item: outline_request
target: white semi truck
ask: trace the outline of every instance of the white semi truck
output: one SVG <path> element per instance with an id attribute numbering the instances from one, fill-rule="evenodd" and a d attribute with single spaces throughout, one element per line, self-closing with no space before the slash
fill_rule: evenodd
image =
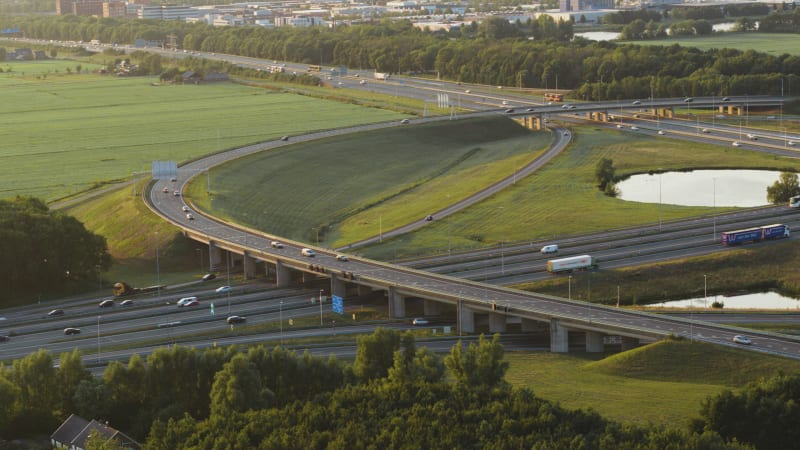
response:
<path id="1" fill-rule="evenodd" d="M 376 72 L 374 74 L 374 79 L 377 80 L 387 80 L 390 78 L 390 74 L 386 73 Z"/>
<path id="2" fill-rule="evenodd" d="M 589 255 L 579 255 L 581 256 L 576 256 L 551 260 L 547 261 L 547 269 L 549 273 L 570 272 L 576 270 L 592 269 L 597 267 L 597 260 Z"/>

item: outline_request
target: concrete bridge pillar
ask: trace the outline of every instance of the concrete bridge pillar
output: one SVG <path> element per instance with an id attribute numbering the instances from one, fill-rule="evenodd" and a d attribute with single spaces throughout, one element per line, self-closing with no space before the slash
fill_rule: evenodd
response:
<path id="1" fill-rule="evenodd" d="M 474 333 L 475 330 L 474 311 L 460 303 L 460 310 L 458 313 L 461 333 Z"/>
<path id="2" fill-rule="evenodd" d="M 622 339 L 621 346 L 621 350 L 624 351 L 630 350 L 635 348 L 639 346 L 639 339 L 635 338 L 627 337 L 623 336 Z"/>
<path id="3" fill-rule="evenodd" d="M 289 268 L 285 266 L 281 260 L 276 260 L 276 286 L 279 288 L 284 288 L 290 286 L 290 275 Z"/>
<path id="4" fill-rule="evenodd" d="M 219 248 L 214 241 L 209 241 L 209 267 L 211 272 L 219 270 L 219 267 L 221 263 L 222 255 L 222 249 Z"/>
<path id="5" fill-rule="evenodd" d="M 425 299 L 423 302 L 424 315 L 429 316 L 435 316 L 441 314 L 441 303 L 437 301 L 429 300 Z"/>
<path id="6" fill-rule="evenodd" d="M 491 333 L 504 332 L 506 331 L 506 316 L 502 314 L 496 313 L 489 313 L 489 330 Z"/>
<path id="7" fill-rule="evenodd" d="M 551 319 L 550 324 L 550 351 L 554 353 L 566 353 L 569 351 L 568 328 L 561 326 L 558 319 Z"/>
<path id="8" fill-rule="evenodd" d="M 602 333 L 596 332 L 586 331 L 586 352 L 604 352 L 604 337 Z"/>
<path id="9" fill-rule="evenodd" d="M 246 279 L 251 279 L 255 277 L 255 272 L 256 260 L 245 250 L 243 257 L 243 271 Z"/>
<path id="10" fill-rule="evenodd" d="M 405 300 L 403 296 L 398 293 L 396 287 L 390 286 L 388 290 L 389 312 L 389 318 L 400 318 L 405 317 Z"/>
<path id="11" fill-rule="evenodd" d="M 344 299 L 346 295 L 346 283 L 339 275 L 335 273 L 331 273 L 331 291 L 332 295 L 335 295 Z"/>

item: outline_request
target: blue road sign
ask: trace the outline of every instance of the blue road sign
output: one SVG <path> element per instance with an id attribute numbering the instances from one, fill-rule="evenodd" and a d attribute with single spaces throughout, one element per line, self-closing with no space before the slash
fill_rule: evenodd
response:
<path id="1" fill-rule="evenodd" d="M 341 297 L 334 295 L 332 297 L 332 308 L 333 312 L 335 312 L 339 314 L 343 314 L 343 301 L 342 297 Z"/>

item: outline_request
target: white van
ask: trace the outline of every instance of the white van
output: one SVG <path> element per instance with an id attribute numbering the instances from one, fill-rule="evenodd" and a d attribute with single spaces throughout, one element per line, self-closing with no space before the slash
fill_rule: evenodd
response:
<path id="1" fill-rule="evenodd" d="M 541 248 L 540 252 L 543 254 L 547 254 L 556 253 L 558 252 L 558 245 L 556 244 L 550 244 L 552 245 L 547 245 Z"/>
<path id="2" fill-rule="evenodd" d="M 308 248 L 302 248 L 301 250 L 301 254 L 304 256 L 309 257 L 313 257 L 315 256 L 315 252 L 312 249 Z"/>

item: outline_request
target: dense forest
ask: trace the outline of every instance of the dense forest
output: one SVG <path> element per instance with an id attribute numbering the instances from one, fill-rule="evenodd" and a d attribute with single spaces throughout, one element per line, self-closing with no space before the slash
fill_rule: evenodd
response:
<path id="1" fill-rule="evenodd" d="M 301 355 L 280 347 L 269 350 L 260 345 L 242 351 L 235 347 L 198 349 L 177 346 L 155 350 L 146 360 L 135 355 L 125 364 L 113 361 L 98 379 L 83 366 L 78 351 L 62 354 L 56 366 L 50 353 L 38 351 L 0 371 L 0 436 L 9 439 L 50 433 L 71 413 L 104 421 L 144 443 L 145 449 L 172 450 L 184 448 L 279 449 L 423 448 L 698 449 L 791 448 L 800 431 L 793 427 L 800 417 L 796 404 L 800 399 L 800 376 L 784 376 L 754 384 L 737 393 L 726 391 L 706 401 L 693 424 L 685 429 L 619 424 L 590 411 L 570 410 L 536 396 L 528 389 L 512 388 L 505 380 L 507 365 L 498 336 L 466 345 L 456 344 L 445 357 L 417 345 L 412 334 L 378 328 L 374 334 L 358 337 L 356 357 L 352 363 Z"/>
<path id="2" fill-rule="evenodd" d="M 81 284 L 90 281 L 96 282 L 100 273 L 110 267 L 111 261 L 105 238 L 87 231 L 84 225 L 71 216 L 51 211 L 42 200 L 30 197 L 19 197 L 0 201 L 0 240 L 2 247 L 0 254 L 0 282 L 4 288 L 0 292 L 0 304 L 12 297 L 18 297 L 21 291 L 32 295 L 51 292 L 75 292 L 81 288 Z"/>
<path id="3" fill-rule="evenodd" d="M 573 98 L 592 100 L 639 98 L 661 97 L 781 94 L 783 87 L 789 96 L 800 84 L 800 57 L 786 54 L 778 55 L 730 49 L 699 50 L 675 45 L 664 47 L 637 46 L 573 39 L 571 24 L 544 17 L 526 24 L 511 25 L 503 19 L 489 20 L 448 33 L 434 33 L 417 29 L 408 21 L 384 21 L 375 24 L 352 26 L 337 26 L 335 30 L 319 28 L 212 27 L 207 25 L 157 21 L 133 21 L 65 16 L 61 17 L 8 17 L 0 26 L 17 26 L 25 30 L 26 36 L 64 41 L 88 41 L 93 39 L 129 45 L 137 38 L 164 41 L 167 34 L 177 35 L 180 48 L 312 64 L 343 65 L 349 67 L 395 73 L 435 73 L 446 79 L 494 85 L 573 90 Z"/>

